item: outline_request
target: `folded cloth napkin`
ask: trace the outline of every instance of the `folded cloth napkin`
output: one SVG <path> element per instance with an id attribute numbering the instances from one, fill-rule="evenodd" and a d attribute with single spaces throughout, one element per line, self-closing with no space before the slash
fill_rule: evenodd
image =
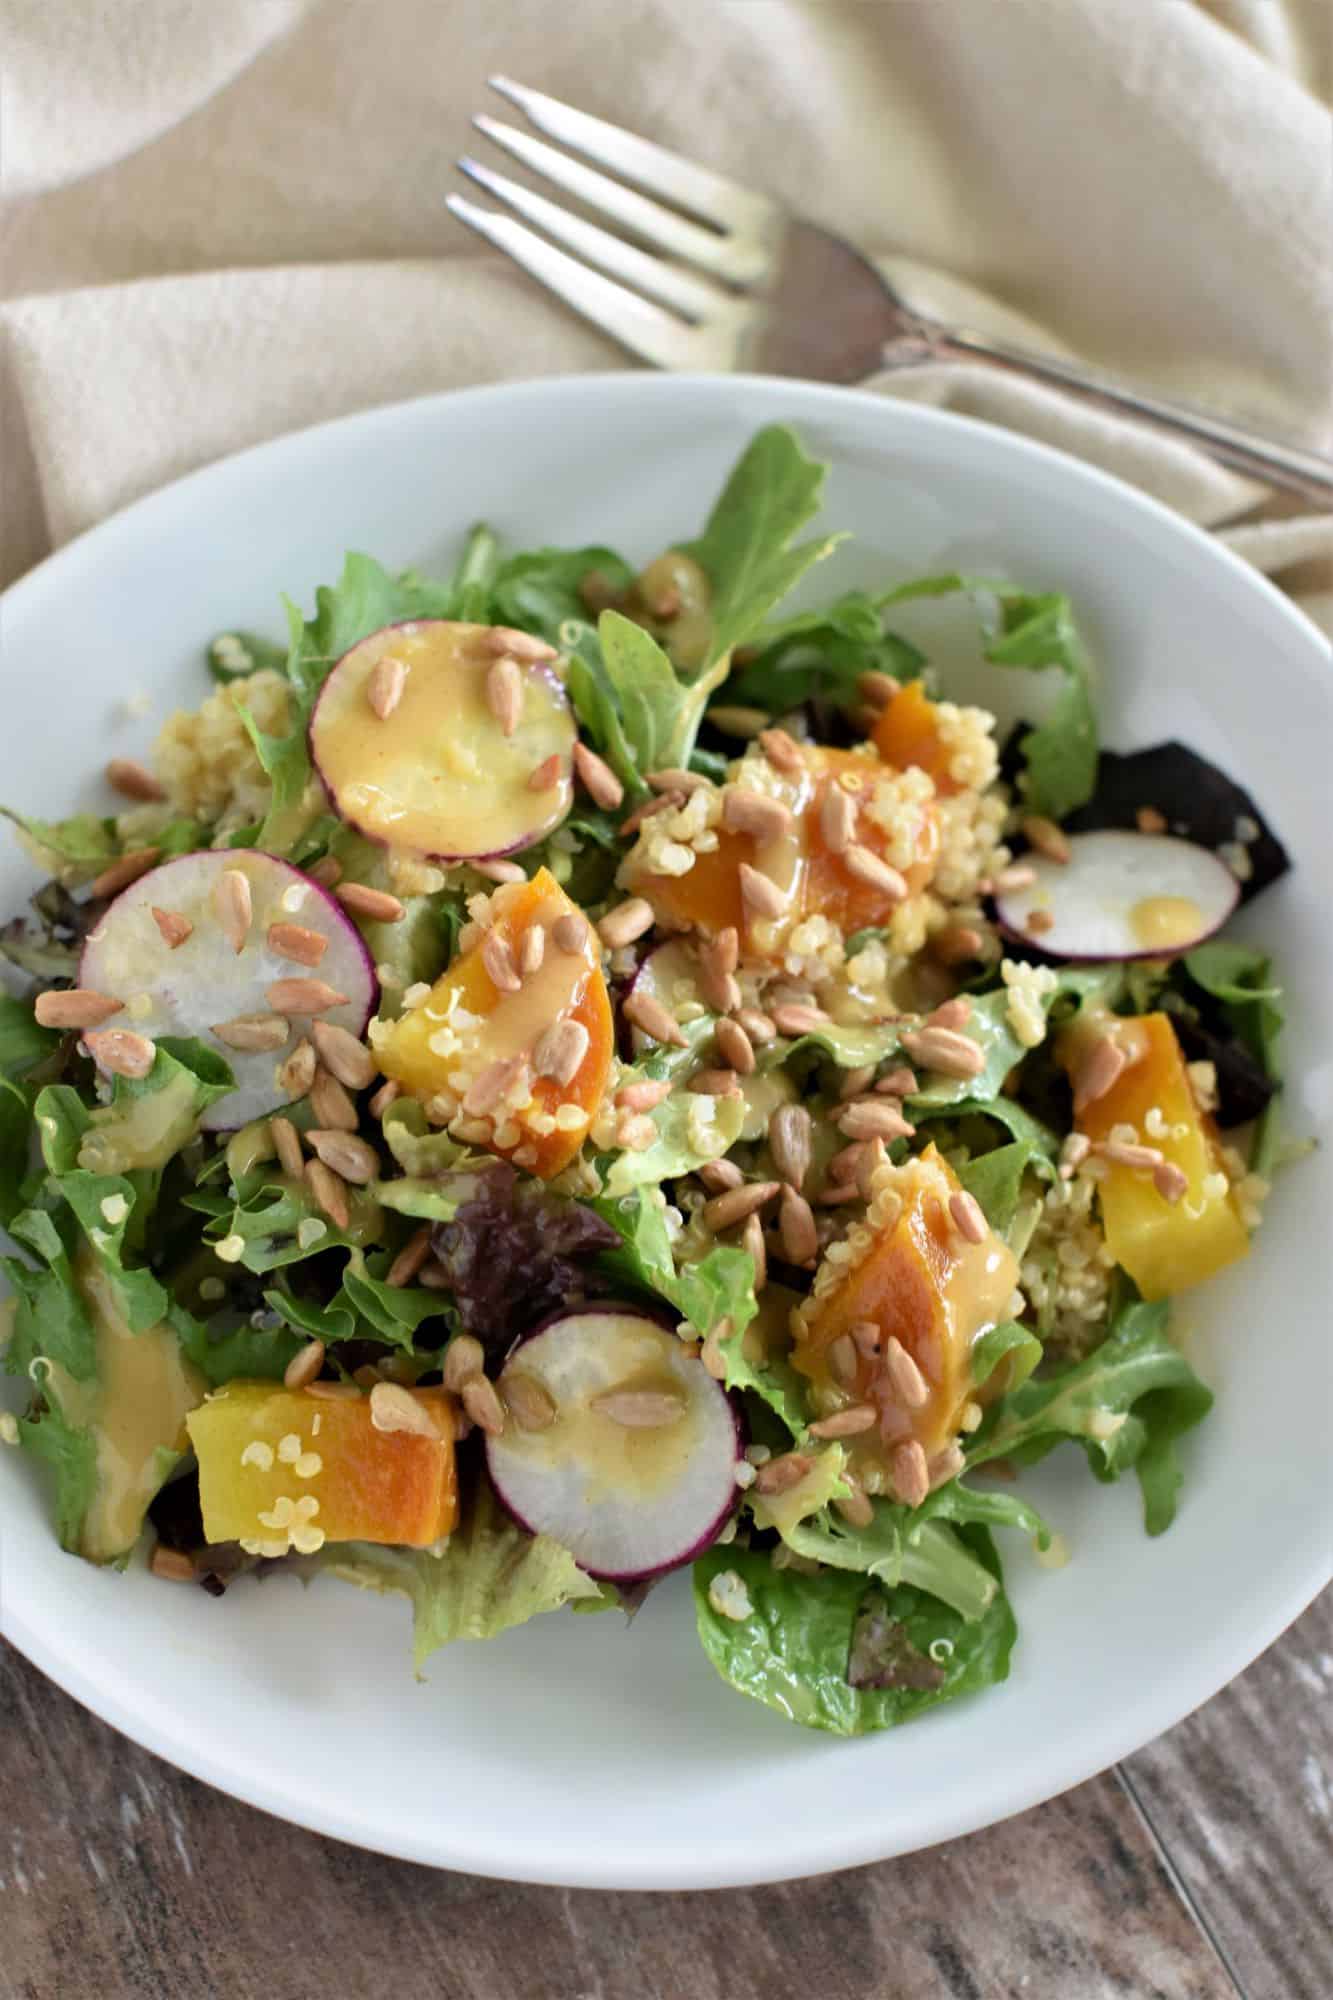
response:
<path id="1" fill-rule="evenodd" d="M 0 575 L 6 578 L 138 494 L 241 445 L 368 404 L 476 382 L 623 364 L 618 351 L 452 222 L 442 205 L 491 72 L 503 70 L 770 191 L 879 255 L 920 303 L 1074 354 L 1149 391 L 1213 404 L 1327 450 L 1333 435 L 1329 240 L 1333 214 L 1333 64 L 1326 0 L 688 0 L 578 0 L 554 14 L 545 0 L 226 0 L 136 0 L 0 0 L 6 54 L 0 87 L 4 504 Z M 1128 478 L 1228 538 L 1333 628 L 1333 519 L 1278 502 L 1179 443 L 980 367 L 931 364 L 874 378 L 875 390 L 949 405 L 1063 446 Z"/>

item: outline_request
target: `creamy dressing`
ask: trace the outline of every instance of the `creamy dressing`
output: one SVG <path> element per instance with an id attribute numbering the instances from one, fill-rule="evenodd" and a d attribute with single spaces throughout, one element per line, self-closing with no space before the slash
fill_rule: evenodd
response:
<path id="1" fill-rule="evenodd" d="M 522 705 L 514 734 L 506 736 L 487 702 L 487 678 L 496 656 L 480 643 L 486 627 L 439 621 L 388 628 L 367 638 L 330 678 L 316 712 L 311 742 L 320 774 L 344 816 L 372 838 L 419 853 L 468 855 L 502 852 L 538 840 L 568 814 L 573 793 L 571 756 L 576 728 L 558 679 L 543 665 L 521 667 Z M 388 654 L 409 668 L 398 704 L 383 721 L 370 709 L 366 687 L 375 666 Z M 555 784 L 539 793 L 528 785 L 532 771 L 554 753 L 561 758 Z"/>
<path id="2" fill-rule="evenodd" d="M 705 1404 L 691 1395 L 683 1352 L 679 1368 L 663 1364 L 661 1332 L 651 1326 L 636 1334 L 620 1319 L 606 1342 L 605 1365 L 596 1381 L 574 1393 L 563 1371 L 545 1364 L 535 1342 L 520 1349 L 514 1365 L 542 1385 L 556 1404 L 556 1420 L 544 1431 L 525 1432 L 510 1424 L 505 1434 L 507 1448 L 520 1457 L 547 1468 L 576 1468 L 584 1502 L 589 1508 L 614 1503 L 619 1495 L 632 1491 L 637 1498 L 650 1498 L 669 1489 L 679 1479 L 705 1433 Z M 640 1428 L 626 1427 L 592 1406 L 598 1398 L 613 1390 L 658 1392 L 680 1399 L 681 1416 L 661 1425 Z M 498 1384 L 502 1397 L 506 1381 L 502 1373 Z"/>
<path id="3" fill-rule="evenodd" d="M 90 1380 L 79 1381 L 51 1362 L 42 1369 L 42 1387 L 71 1428 L 91 1432 L 96 1444 L 97 1487 L 80 1530 L 80 1551 L 92 1561 L 109 1561 L 125 1554 L 138 1537 L 147 1505 L 161 1486 L 174 1458 L 187 1448 L 185 1415 L 203 1401 L 205 1385 L 202 1375 L 183 1357 L 175 1332 L 165 1322 L 135 1335 L 122 1316 L 111 1284 L 101 1266 L 82 1256 L 76 1266 L 76 1279 L 92 1319 L 96 1342 L 96 1372 Z"/>
<path id="4" fill-rule="evenodd" d="M 1207 921 L 1197 903 L 1185 896 L 1159 895 L 1138 900 L 1129 911 L 1129 926 L 1136 941 L 1147 949 L 1168 950 L 1193 942 L 1207 930 Z"/>

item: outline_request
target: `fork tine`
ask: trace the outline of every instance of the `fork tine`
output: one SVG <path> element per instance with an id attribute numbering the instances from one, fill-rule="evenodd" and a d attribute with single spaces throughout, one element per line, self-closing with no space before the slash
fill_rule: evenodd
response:
<path id="1" fill-rule="evenodd" d="M 779 218 L 775 204 L 763 196 L 658 145 L 500 74 L 489 77 L 490 86 L 522 110 L 538 129 L 642 187 L 688 209 L 721 228 L 755 232 Z"/>
<path id="2" fill-rule="evenodd" d="M 705 341 L 696 329 L 616 282 L 600 275 L 512 218 L 493 213 L 460 196 L 451 194 L 445 199 L 451 212 L 629 349 L 657 367 L 678 370 L 706 367 Z"/>
<path id="3" fill-rule="evenodd" d="M 717 234 L 677 215 L 527 133 L 481 114 L 473 120 L 478 129 L 536 172 L 670 256 L 737 283 L 750 282 L 763 274 L 768 259 L 757 245 Z"/>
<path id="4" fill-rule="evenodd" d="M 709 319 L 735 306 L 736 301 L 721 289 L 637 248 L 565 210 L 557 204 L 465 155 L 457 164 L 474 181 L 584 259 L 650 297 L 694 319 Z"/>

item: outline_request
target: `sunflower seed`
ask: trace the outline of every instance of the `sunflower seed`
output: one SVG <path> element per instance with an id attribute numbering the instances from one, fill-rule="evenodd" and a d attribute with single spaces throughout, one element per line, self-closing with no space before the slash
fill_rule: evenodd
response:
<path id="1" fill-rule="evenodd" d="M 373 1094 L 368 1101 L 368 1110 L 373 1118 L 382 1119 L 388 1108 L 401 1095 L 402 1087 L 398 1081 L 391 1079 L 385 1081 Z"/>
<path id="2" fill-rule="evenodd" d="M 743 1028 L 733 1020 L 722 1018 L 717 1023 L 715 1029 L 715 1040 L 718 1053 L 729 1068 L 743 1075 L 751 1074 L 755 1068 L 755 1057 L 753 1047 Z"/>
<path id="3" fill-rule="evenodd" d="M 674 1085 L 668 1080 L 643 1079 L 625 1086 L 616 1092 L 615 1100 L 616 1106 L 630 1111 L 641 1112 L 651 1110 L 671 1094 Z"/>
<path id="4" fill-rule="evenodd" d="M 685 1048 L 687 1040 L 678 1022 L 668 1009 L 651 995 L 637 989 L 632 990 L 623 1003 L 622 1010 L 624 1017 L 655 1041 Z"/>
<path id="5" fill-rule="evenodd" d="M 558 649 L 537 636 L 515 628 L 492 626 L 482 631 L 481 642 L 484 648 L 494 654 L 511 656 L 515 660 L 537 663 L 553 660 L 558 657 Z"/>
<path id="6" fill-rule="evenodd" d="M 503 1434 L 505 1427 L 505 1411 L 494 1386 L 484 1374 L 478 1373 L 465 1382 L 460 1393 L 464 1410 L 473 1423 L 488 1435 L 497 1436 Z"/>
<path id="7" fill-rule="evenodd" d="M 758 1468 L 755 1483 L 756 1490 L 762 1494 L 775 1495 L 788 1491 L 802 1480 L 811 1469 L 812 1460 L 803 1454 L 793 1451 L 770 1459 Z"/>
<path id="8" fill-rule="evenodd" d="M 284 1386 L 289 1390 L 300 1390 L 306 1388 L 319 1374 L 324 1362 L 326 1350 L 324 1342 L 319 1339 L 313 1339 L 300 1349 L 288 1364 L 283 1376 Z"/>
<path id="9" fill-rule="evenodd" d="M 989 1229 L 985 1215 L 975 1197 L 963 1190 L 957 1190 L 950 1196 L 949 1211 L 952 1219 L 959 1232 L 967 1242 L 978 1245 L 987 1240 Z"/>
<path id="10" fill-rule="evenodd" d="M 827 1356 L 829 1371 L 834 1381 L 843 1387 L 854 1387 L 858 1381 L 859 1367 L 857 1351 L 850 1335 L 845 1333 L 837 1336 L 829 1345 Z"/>
<path id="11" fill-rule="evenodd" d="M 235 954 L 239 955 L 244 948 L 252 923 L 252 893 L 248 877 L 240 869 L 226 869 L 220 875 L 214 894 L 215 908 L 224 933 Z"/>
<path id="12" fill-rule="evenodd" d="M 398 706 L 403 694 L 409 669 L 404 661 L 386 653 L 377 661 L 368 678 L 366 690 L 368 703 L 378 719 L 386 721 Z"/>
<path id="13" fill-rule="evenodd" d="M 927 1468 L 930 1489 L 933 1490 L 954 1478 L 963 1470 L 966 1462 L 962 1448 L 952 1443 L 930 1458 Z"/>
<path id="14" fill-rule="evenodd" d="M 908 884 L 903 874 L 863 844 L 853 843 L 843 853 L 842 859 L 847 872 L 856 879 L 878 890 L 894 901 L 902 901 L 909 893 Z"/>
<path id="15" fill-rule="evenodd" d="M 690 1077 L 686 1085 L 686 1090 L 694 1094 L 727 1097 L 740 1095 L 740 1085 L 736 1073 L 731 1069 L 711 1067 L 698 1070 Z"/>
<path id="16" fill-rule="evenodd" d="M 85 1046 L 99 1068 L 105 1072 L 139 1080 L 148 1075 L 154 1065 L 156 1050 L 151 1040 L 125 1029 L 105 1029 L 84 1034 Z"/>
<path id="17" fill-rule="evenodd" d="M 645 774 L 645 781 L 652 790 L 660 794 L 679 794 L 683 799 L 698 790 L 711 789 L 711 781 L 701 774 L 678 768 L 670 768 L 651 771 Z"/>
<path id="18" fill-rule="evenodd" d="M 728 1189 L 705 1203 L 701 1212 L 705 1227 L 715 1233 L 728 1229 L 763 1208 L 778 1195 L 781 1185 L 778 1181 L 749 1183 L 737 1188 Z"/>
<path id="19" fill-rule="evenodd" d="M 153 846 L 126 853 L 95 877 L 90 885 L 90 900 L 100 900 L 116 894 L 137 880 L 155 865 L 160 855 L 160 848 Z"/>
<path id="20" fill-rule="evenodd" d="M 319 1158 L 307 1161 L 304 1169 L 306 1180 L 317 1203 L 326 1216 L 342 1231 L 347 1229 L 350 1218 L 346 1187 L 336 1172 Z"/>
<path id="21" fill-rule="evenodd" d="M 833 1439 L 857 1435 L 874 1428 L 878 1421 L 878 1412 L 872 1404 L 862 1404 L 843 1409 L 813 1423 L 809 1426 L 811 1435 L 827 1439 Z"/>
<path id="22" fill-rule="evenodd" d="M 908 1507 L 917 1507 L 926 1498 L 930 1490 L 930 1477 L 925 1453 L 919 1442 L 913 1439 L 897 1444 L 891 1455 L 891 1475 L 897 1497 Z"/>
<path id="23" fill-rule="evenodd" d="M 882 1098 L 871 1097 L 849 1104 L 842 1109 L 837 1119 L 838 1128 L 848 1139 L 859 1140 L 878 1138 L 890 1141 L 912 1136 L 915 1128 L 894 1104 Z"/>
<path id="24" fill-rule="evenodd" d="M 607 947 L 614 950 L 633 942 L 653 928 L 654 913 L 651 905 L 642 898 L 630 898 L 603 916 L 597 927 L 600 937 Z"/>
<path id="25" fill-rule="evenodd" d="M 1188 1190 L 1188 1177 L 1178 1165 L 1164 1159 L 1153 1169 L 1153 1180 L 1156 1191 L 1169 1203 L 1176 1204 Z"/>
<path id="26" fill-rule="evenodd" d="M 152 905 L 151 916 L 163 940 L 171 950 L 176 949 L 192 935 L 194 927 L 191 921 L 180 912 L 167 910 Z"/>
<path id="27" fill-rule="evenodd" d="M 697 1170 L 698 1176 L 711 1192 L 718 1193 L 741 1186 L 744 1179 L 741 1169 L 732 1161 L 724 1158 L 705 1162 Z"/>
<path id="28" fill-rule="evenodd" d="M 150 770 L 134 760 L 122 758 L 112 758 L 106 766 L 106 777 L 110 785 L 124 796 L 140 802 L 162 802 L 167 796 L 165 788 Z"/>
<path id="29" fill-rule="evenodd" d="M 546 933 L 541 924 L 535 922 L 528 925 L 523 934 L 518 955 L 518 968 L 521 979 L 527 979 L 539 970 L 544 960 L 545 953 Z"/>
<path id="30" fill-rule="evenodd" d="M 785 1260 L 799 1267 L 813 1265 L 818 1253 L 818 1235 L 810 1204 L 788 1184 L 784 1184 L 781 1191 L 779 1221 L 779 1230 Z"/>
<path id="31" fill-rule="evenodd" d="M 977 928 L 967 925 L 956 924 L 947 926 L 933 935 L 929 942 L 931 955 L 942 965 L 953 966 L 981 956 L 984 945 L 983 935 Z"/>
<path id="32" fill-rule="evenodd" d="M 330 1130 L 351 1133 L 356 1132 L 359 1122 L 359 1115 L 356 1107 L 347 1091 L 337 1079 L 321 1066 L 317 1071 L 309 1096 L 311 1110 L 318 1126 Z"/>
<path id="33" fill-rule="evenodd" d="M 773 919 L 782 916 L 788 907 L 789 895 L 771 877 L 743 861 L 739 865 L 738 874 L 742 900 L 746 907 L 762 917 Z"/>
<path id="34" fill-rule="evenodd" d="M 708 722 L 724 734 L 743 740 L 750 740 L 758 736 L 768 723 L 768 716 L 764 710 L 740 705 L 721 705 L 708 708 Z"/>
<path id="35" fill-rule="evenodd" d="M 563 768 L 562 759 L 558 753 L 552 753 L 532 769 L 527 782 L 528 789 L 536 793 L 543 793 L 552 789 L 559 783 Z"/>
<path id="36" fill-rule="evenodd" d="M 864 1528 L 872 1525 L 875 1517 L 873 1505 L 860 1481 L 844 1470 L 842 1477 L 849 1492 L 834 1499 L 834 1505 L 839 1514 L 853 1527 Z"/>
<path id="37" fill-rule="evenodd" d="M 598 806 L 610 810 L 620 806 L 624 797 L 624 786 L 609 764 L 583 742 L 576 741 L 573 751 L 574 768 L 583 788 Z"/>
<path id="38" fill-rule="evenodd" d="M 1068 839 L 1056 822 L 1044 816 L 1034 815 L 1024 819 L 1021 824 L 1021 830 L 1032 848 L 1047 858 L 1059 864 L 1067 864 L 1070 859 L 1071 851 Z"/>
<path id="39" fill-rule="evenodd" d="M 315 930 L 299 925 L 283 922 L 276 922 L 269 925 L 266 935 L 267 948 L 275 955 L 311 967 L 319 965 L 329 944 L 327 937 Z"/>
<path id="40" fill-rule="evenodd" d="M 882 710 L 900 690 L 901 684 L 893 675 L 877 670 L 870 670 L 859 674 L 857 682 L 858 692 L 864 702 L 878 710 Z"/>
<path id="41" fill-rule="evenodd" d="M 373 1148 L 366 1141 L 340 1130 L 312 1128 L 306 1132 L 306 1140 L 321 1162 L 344 1180 L 356 1185 L 367 1185 L 379 1172 L 379 1159 Z"/>
<path id="42" fill-rule="evenodd" d="M 773 1041 L 778 1033 L 776 1024 L 770 1016 L 757 1009 L 741 1007 L 733 1010 L 733 1017 L 745 1031 L 752 1044 L 765 1045 Z"/>
<path id="43" fill-rule="evenodd" d="M 773 1111 L 768 1122 L 768 1142 L 775 1166 L 784 1181 L 800 1192 L 810 1167 L 812 1152 L 812 1122 L 810 1114 L 803 1105 L 783 1103 Z"/>
<path id="44" fill-rule="evenodd" d="M 621 1427 L 633 1429 L 656 1429 L 679 1421 L 685 1410 L 685 1400 L 682 1395 L 658 1391 L 612 1390 L 592 1399 L 591 1407 Z"/>
<path id="45" fill-rule="evenodd" d="M 463 1101 L 465 1111 L 475 1116 L 485 1115 L 495 1109 L 527 1070 L 528 1064 L 525 1054 L 494 1060 L 482 1069 L 466 1091 Z"/>
<path id="46" fill-rule="evenodd" d="M 474 1336 L 459 1334 L 450 1344 L 445 1353 L 442 1374 L 444 1387 L 452 1393 L 458 1393 L 466 1383 L 484 1371 L 485 1353 L 480 1342 Z"/>
<path id="47" fill-rule="evenodd" d="M 1076 1063 L 1073 1077 L 1074 1107 L 1076 1113 L 1105 1096 L 1112 1088 L 1129 1065 L 1125 1050 L 1108 1035 L 1101 1035 L 1085 1048 Z"/>
<path id="48" fill-rule="evenodd" d="M 796 1037 L 809 1033 L 829 1024 L 829 1016 L 819 1007 L 795 1003 L 780 1003 L 771 1008 L 771 1017 L 778 1032 L 787 1037 Z"/>
<path id="49" fill-rule="evenodd" d="M 487 705 L 506 737 L 512 737 L 521 719 L 523 702 L 523 688 L 521 672 L 517 660 L 507 655 L 502 655 L 493 661 L 486 673 L 485 690 Z"/>
<path id="50" fill-rule="evenodd" d="M 431 1231 L 429 1226 L 423 1226 L 416 1230 L 394 1259 L 384 1281 L 393 1288 L 401 1288 L 411 1283 L 421 1270 L 431 1253 Z"/>
<path id="51" fill-rule="evenodd" d="M 50 1028 L 71 1030 L 93 1028 L 123 1010 L 124 1002 L 91 989 L 72 988 L 61 991 L 38 994 L 34 1004 L 34 1015 L 38 1024 Z"/>
<path id="52" fill-rule="evenodd" d="M 756 1294 L 762 1291 L 767 1281 L 767 1250 L 763 1228 L 758 1214 L 754 1213 L 747 1217 L 741 1231 L 740 1248 L 751 1256 L 753 1267 L 753 1287 Z"/>
<path id="53" fill-rule="evenodd" d="M 923 1025 L 927 1029 L 960 1030 L 970 1020 L 972 1012 L 972 1002 L 965 996 L 960 995 L 941 1003 L 926 1016 Z"/>
<path id="54" fill-rule="evenodd" d="M 534 1048 L 532 1062 L 536 1075 L 550 1079 L 562 1088 L 571 1082 L 581 1066 L 588 1052 L 590 1041 L 588 1030 L 579 1022 L 568 1017 L 552 1023 L 540 1036 Z"/>
<path id="55" fill-rule="evenodd" d="M 856 828 L 857 809 L 855 800 L 838 785 L 829 785 L 824 792 L 820 807 L 820 831 L 825 846 L 831 853 L 842 854 L 852 845 Z"/>
<path id="56" fill-rule="evenodd" d="M 544 1385 L 529 1373 L 520 1369 L 506 1370 L 499 1385 L 504 1404 L 520 1430 L 537 1433 L 550 1427 L 557 1415 L 556 1403 Z"/>
<path id="57" fill-rule="evenodd" d="M 551 935 L 558 949 L 569 955 L 579 955 L 586 951 L 589 935 L 589 928 L 586 918 L 574 912 L 567 912 L 556 919 L 552 926 Z"/>
<path id="58" fill-rule="evenodd" d="M 903 1049 L 913 1061 L 921 1067 L 947 1075 L 965 1077 L 979 1075 L 986 1067 L 985 1054 L 977 1042 L 965 1035 L 948 1029 L 924 1028 L 918 1031 L 904 1031 L 900 1038 Z"/>
<path id="59" fill-rule="evenodd" d="M 291 1100 L 306 1096 L 312 1086 L 318 1065 L 314 1048 L 307 1039 L 302 1038 L 277 1072 L 277 1082 Z"/>
<path id="60" fill-rule="evenodd" d="M 916 1095 L 918 1088 L 918 1081 L 914 1072 L 905 1066 L 901 1066 L 888 1073 L 874 1084 L 874 1090 L 876 1094 L 900 1098 Z"/>
<path id="61" fill-rule="evenodd" d="M 398 898 L 387 892 L 359 883 L 343 883 L 336 888 L 337 899 L 351 913 L 373 922 L 393 924 L 402 921 L 406 914 L 405 906 Z"/>
<path id="62" fill-rule="evenodd" d="M 298 1179 L 303 1172 L 304 1160 L 300 1138 L 296 1128 L 288 1118 L 275 1116 L 269 1119 L 269 1130 L 276 1154 L 283 1171 Z"/>
<path id="63" fill-rule="evenodd" d="M 890 1386 L 901 1403 L 909 1409 L 919 1409 L 928 1402 L 930 1393 L 929 1386 L 919 1366 L 896 1336 L 891 1335 L 884 1344 L 883 1355 L 884 1365 Z"/>
<path id="64" fill-rule="evenodd" d="M 740 785 L 727 785 L 722 791 L 722 824 L 729 831 L 751 835 L 761 842 L 777 838 L 788 831 L 792 823 L 792 815 L 789 808 L 779 800 Z"/>
<path id="65" fill-rule="evenodd" d="M 371 1387 L 369 1397 L 370 1418 L 372 1426 L 378 1432 L 391 1434 L 401 1433 L 439 1440 L 442 1435 L 431 1413 L 411 1391 L 401 1384 L 380 1380 Z"/>
<path id="66" fill-rule="evenodd" d="M 490 858 L 473 858 L 469 864 L 475 872 L 489 880 L 502 885 L 521 883 L 527 880 L 525 872 L 519 864 L 500 857 Z"/>
<path id="67" fill-rule="evenodd" d="M 501 992 L 519 992 L 522 984 L 509 943 L 497 930 L 491 930 L 486 933 L 481 949 L 481 961 L 493 985 Z"/>
<path id="68" fill-rule="evenodd" d="M 350 1089 L 357 1090 L 367 1087 L 378 1071 L 371 1052 L 353 1033 L 337 1024 L 317 1020 L 312 1023 L 311 1035 L 320 1060 L 336 1079 Z"/>
<path id="69" fill-rule="evenodd" d="M 802 771 L 805 767 L 804 755 L 798 743 L 788 732 L 779 728 L 767 728 L 758 733 L 758 741 L 768 762 L 781 773 L 792 774 Z"/>
<path id="70" fill-rule="evenodd" d="M 323 981 L 305 978 L 287 978 L 271 983 L 265 992 L 271 1008 L 277 1013 L 290 1016 L 315 1015 L 347 1003 L 347 996 L 340 993 Z"/>

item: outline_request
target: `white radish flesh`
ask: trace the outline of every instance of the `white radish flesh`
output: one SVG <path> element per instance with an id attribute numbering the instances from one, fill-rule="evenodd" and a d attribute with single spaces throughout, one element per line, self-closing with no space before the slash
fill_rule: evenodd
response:
<path id="1" fill-rule="evenodd" d="M 606 1306 L 565 1314 L 522 1343 L 497 1383 L 503 1399 L 507 1380 L 519 1374 L 538 1385 L 555 1407 L 555 1418 L 543 1429 L 524 1430 L 511 1414 L 502 1435 L 486 1439 L 487 1460 L 491 1481 L 504 1504 L 523 1524 L 556 1540 L 592 1575 L 624 1579 L 646 1576 L 684 1563 L 714 1540 L 734 1503 L 739 1439 L 735 1414 L 725 1391 L 661 1324 L 630 1307 Z"/>
<path id="2" fill-rule="evenodd" d="M 275 1072 L 312 1025 L 313 1015 L 296 1013 L 276 1021 L 269 988 L 290 980 L 315 981 L 345 997 L 317 1017 L 361 1037 L 379 996 L 372 962 L 355 924 L 333 897 L 291 864 L 261 851 L 240 849 L 186 854 L 148 872 L 115 899 L 85 943 L 80 970 L 80 984 L 122 1000 L 125 1011 L 114 1019 L 144 1037 L 195 1037 L 214 1049 L 230 1064 L 239 1087 L 211 1107 L 202 1121 L 208 1130 L 231 1130 L 286 1104 L 287 1096 Z M 296 961 L 272 947 L 268 935 L 271 927 L 298 927 L 326 941 L 317 964 Z M 193 928 L 174 947 L 160 925 L 153 909 L 182 916 Z M 213 1029 L 255 1016 L 255 1031 L 239 1030 L 234 1039 L 267 1042 L 269 1046 L 237 1047 Z M 249 923 L 239 931 L 248 890 Z M 226 878 L 240 875 L 247 889 Z"/>
<path id="3" fill-rule="evenodd" d="M 371 839 L 442 859 L 497 857 L 530 847 L 560 823 L 572 805 L 575 725 L 561 682 L 545 662 L 503 661 L 490 642 L 491 627 L 433 620 L 388 627 L 367 637 L 340 659 L 323 686 L 310 726 L 310 753 L 337 812 Z M 392 678 L 398 694 L 384 714 L 385 661 L 402 667 Z"/>
<path id="4" fill-rule="evenodd" d="M 1023 857 L 1022 867 L 1031 867 L 1035 878 L 1024 886 L 1003 891 L 996 899 L 1000 919 L 1008 933 L 1055 957 L 1072 960 L 1116 960 L 1140 957 L 1173 957 L 1192 948 L 1226 923 L 1238 900 L 1239 884 L 1224 863 L 1210 850 L 1174 836 L 1107 829 L 1068 837 L 1069 859 L 1062 863 L 1035 853 Z"/>

